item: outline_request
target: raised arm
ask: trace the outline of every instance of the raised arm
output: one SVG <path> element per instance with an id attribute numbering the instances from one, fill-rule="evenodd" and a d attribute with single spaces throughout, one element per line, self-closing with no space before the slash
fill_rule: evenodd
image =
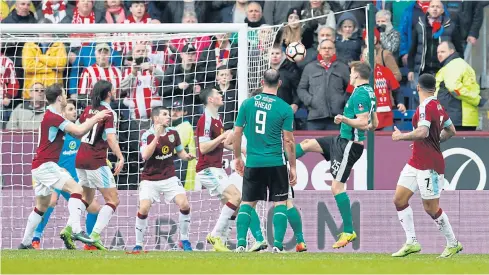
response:
<path id="1" fill-rule="evenodd" d="M 67 123 L 64 129 L 65 131 L 69 133 L 73 136 L 79 138 L 83 136 L 91 130 L 95 124 L 101 121 L 107 117 L 111 115 L 111 111 L 107 110 L 99 111 L 96 115 L 91 118 L 86 120 L 85 122 L 81 124 Z"/>

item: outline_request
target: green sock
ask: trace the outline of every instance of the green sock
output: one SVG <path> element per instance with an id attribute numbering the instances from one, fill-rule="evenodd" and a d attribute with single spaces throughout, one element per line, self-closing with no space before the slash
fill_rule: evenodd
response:
<path id="1" fill-rule="evenodd" d="M 255 209 L 253 208 L 252 207 L 251 215 L 251 219 L 249 227 L 252 234 L 256 241 L 261 242 L 264 240 L 261 229 L 260 222 L 258 215 Z"/>
<path id="2" fill-rule="evenodd" d="M 337 194 L 335 197 L 336 202 L 342 217 L 343 223 L 344 229 L 343 227 L 343 232 L 348 233 L 353 233 L 352 217 L 350 205 L 350 200 L 346 192 L 342 192 L 344 193 Z"/>
<path id="3" fill-rule="evenodd" d="M 287 210 L 287 215 L 289 223 L 293 229 L 297 244 L 298 243 L 305 242 L 304 240 L 302 228 L 302 220 L 299 212 L 295 206 Z"/>
<path id="4" fill-rule="evenodd" d="M 247 241 L 247 233 L 251 218 L 251 213 L 253 209 L 250 205 L 244 204 L 242 204 L 239 209 L 239 212 L 238 212 L 236 224 L 237 228 L 237 232 L 238 246 L 242 246 L 246 247 Z"/>
<path id="5" fill-rule="evenodd" d="M 300 144 L 299 142 L 297 145 L 296 143 L 296 159 L 298 159 L 304 155 L 305 155 L 305 153 Z"/>
<path id="6" fill-rule="evenodd" d="M 274 246 L 280 249 L 283 249 L 283 242 L 286 231 L 287 225 L 287 206 L 285 205 L 279 205 L 274 208 L 273 222 L 274 230 Z"/>

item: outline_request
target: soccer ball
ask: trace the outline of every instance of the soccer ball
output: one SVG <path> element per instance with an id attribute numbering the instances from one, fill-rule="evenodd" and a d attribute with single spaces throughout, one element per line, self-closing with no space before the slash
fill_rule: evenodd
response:
<path id="1" fill-rule="evenodd" d="M 293 42 L 288 45 L 288 46 L 286 50 L 286 57 L 291 61 L 296 62 L 296 63 L 301 61 L 305 58 L 306 54 L 306 49 L 304 45 L 299 42 Z"/>

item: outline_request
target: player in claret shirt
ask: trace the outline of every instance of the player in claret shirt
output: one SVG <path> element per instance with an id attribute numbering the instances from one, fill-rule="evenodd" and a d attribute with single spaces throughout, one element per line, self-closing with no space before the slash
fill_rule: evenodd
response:
<path id="1" fill-rule="evenodd" d="M 100 240 L 100 233 L 108 224 L 119 203 L 118 195 L 115 180 L 110 168 L 106 163 L 107 149 L 110 147 L 112 151 L 117 157 L 118 161 L 115 167 L 114 175 L 117 175 L 123 167 L 124 163 L 124 159 L 119 147 L 116 135 L 116 113 L 110 108 L 110 103 L 115 97 L 116 92 L 111 82 L 100 80 L 94 86 L 91 96 L 91 105 L 86 108 L 78 120 L 82 123 L 88 119 L 103 111 L 108 111 L 111 113 L 104 120 L 94 125 L 91 131 L 81 138 L 81 144 L 76 157 L 76 169 L 80 183 L 84 190 L 84 198 L 89 205 L 93 200 L 97 188 L 102 194 L 106 203 L 100 210 L 98 217 L 90 237 L 95 241 L 93 245 L 100 250 L 105 250 L 105 248 Z"/>
<path id="2" fill-rule="evenodd" d="M 393 141 L 413 141 L 412 155 L 407 164 L 402 171 L 398 181 L 394 201 L 400 222 L 406 234 L 407 241 L 401 249 L 391 256 L 402 257 L 421 251 L 421 247 L 416 238 L 413 219 L 413 211 L 409 205 L 409 200 L 415 191 L 419 189 L 425 211 L 432 217 L 438 228 L 444 235 L 447 241 L 447 245 L 440 257 L 445 258 L 450 257 L 463 250 L 462 244 L 457 241 L 447 216 L 439 206 L 440 193 L 443 188 L 445 164 L 439 145 L 456 134 L 455 128 L 449 117 L 434 95 L 436 87 L 436 78 L 429 74 L 422 74 L 419 79 L 417 89 L 421 103 L 414 114 L 412 122 L 414 130 L 408 133 L 402 133 L 396 128 L 392 135 Z"/>
<path id="3" fill-rule="evenodd" d="M 154 125 L 142 135 L 141 147 L 140 150 L 142 157 L 145 161 L 144 169 L 141 175 L 141 181 L 139 189 L 139 209 L 137 214 L 135 230 L 136 234 L 136 245 L 133 249 L 133 253 L 139 253 L 143 250 L 144 235 L 146 231 L 148 223 L 147 217 L 151 206 L 154 202 L 160 202 L 160 194 L 163 194 L 166 203 L 174 202 L 180 209 L 179 221 L 180 237 L 180 246 L 186 251 L 193 251 L 189 240 L 190 208 L 184 187 L 176 176 L 175 167 L 173 161 L 175 150 L 179 158 L 185 161 L 189 161 L 195 158 L 192 154 L 188 154 L 183 148 L 178 131 L 168 128 L 170 124 L 170 114 L 169 110 L 163 107 L 156 107 L 151 111 L 151 115 Z"/>
<path id="4" fill-rule="evenodd" d="M 57 189 L 71 193 L 68 202 L 69 216 L 67 225 L 63 230 L 60 235 L 68 249 L 76 249 L 72 240 L 79 240 L 86 244 L 91 244 L 95 241 L 89 237 L 82 229 L 80 223 L 81 213 L 85 210 L 88 205 L 82 199 L 82 187 L 76 183 L 67 171 L 58 165 L 59 158 L 63 147 L 63 137 L 65 132 L 69 133 L 74 136 L 80 137 L 89 132 L 99 121 L 102 121 L 111 114 L 107 111 L 102 111 L 88 119 L 82 125 L 76 125 L 62 117 L 61 113 L 67 104 L 66 93 L 60 84 L 54 84 L 46 89 L 45 93 L 46 99 L 49 105 L 41 123 L 39 134 L 39 143 L 32 164 L 32 177 L 36 199 L 36 206 L 29 216 L 23 238 L 21 243 L 18 249 L 33 249 L 31 242 L 33 237 L 34 231 L 40 222 L 49 205 L 53 189 Z"/>

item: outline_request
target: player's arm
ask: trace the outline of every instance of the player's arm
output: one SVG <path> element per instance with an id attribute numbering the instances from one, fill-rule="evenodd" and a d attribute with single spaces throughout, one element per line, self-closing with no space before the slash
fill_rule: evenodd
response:
<path id="1" fill-rule="evenodd" d="M 206 137 L 206 136 L 199 137 L 199 142 L 200 152 L 205 155 L 206 154 L 212 151 L 219 146 L 219 144 L 223 143 L 229 133 L 229 131 L 225 132 L 214 139 L 210 139 L 210 137 Z"/>
<path id="2" fill-rule="evenodd" d="M 295 142 L 295 138 L 292 131 L 283 130 L 284 140 L 284 145 L 288 160 L 291 168 L 295 168 L 296 166 L 296 157 Z"/>
<path id="3" fill-rule="evenodd" d="M 373 131 L 375 131 L 378 126 L 378 117 L 376 112 L 372 112 L 371 119 L 370 123 L 368 127 L 368 130 Z"/>
<path id="4" fill-rule="evenodd" d="M 67 132 L 73 136 L 77 138 L 81 138 L 82 137 L 91 130 L 92 130 L 94 125 L 107 117 L 111 115 L 111 111 L 107 110 L 99 111 L 96 115 L 91 118 L 87 119 L 84 123 L 80 124 L 75 124 L 70 122 L 66 120 L 66 124 L 64 126 L 64 131 Z M 62 130 L 63 130 L 61 126 L 60 128 Z"/>
<path id="5" fill-rule="evenodd" d="M 418 128 L 408 133 L 401 133 L 399 136 L 398 140 L 410 141 L 419 140 L 425 139 L 429 134 L 429 126 L 423 125 L 419 125 L 418 123 Z M 396 126 L 394 130 L 399 131 Z"/>
<path id="6" fill-rule="evenodd" d="M 440 137 L 440 143 L 445 142 L 456 134 L 456 130 L 455 127 L 452 122 L 451 119 L 448 119 L 448 120 L 444 122 L 444 127 L 441 132 Z"/>
<path id="7" fill-rule="evenodd" d="M 124 158 L 120 149 L 117 138 L 115 133 L 108 133 L 107 136 L 107 141 L 109 146 L 112 151 L 116 156 L 118 159 L 119 160 L 117 166 L 116 164 L 116 169 L 114 174 L 117 175 L 120 171 L 121 170 L 124 163 Z"/>
<path id="8" fill-rule="evenodd" d="M 145 161 L 149 159 L 153 154 L 155 150 L 158 143 L 158 139 L 155 134 L 155 136 L 149 144 L 147 142 L 147 136 L 143 134 L 141 152 L 141 156 Z"/>
<path id="9" fill-rule="evenodd" d="M 337 117 L 341 116 L 341 121 L 338 121 L 344 123 L 354 128 L 362 130 L 368 130 L 369 126 L 369 112 L 365 112 L 360 114 L 356 114 L 356 118 L 354 119 L 350 119 L 341 115 L 337 115 Z"/>
<path id="10" fill-rule="evenodd" d="M 242 156 L 241 151 L 242 153 L 241 145 L 242 141 L 243 127 L 235 126 L 234 131 L 234 132 L 232 135 L 233 137 L 231 142 L 235 159 L 241 159 Z"/>

